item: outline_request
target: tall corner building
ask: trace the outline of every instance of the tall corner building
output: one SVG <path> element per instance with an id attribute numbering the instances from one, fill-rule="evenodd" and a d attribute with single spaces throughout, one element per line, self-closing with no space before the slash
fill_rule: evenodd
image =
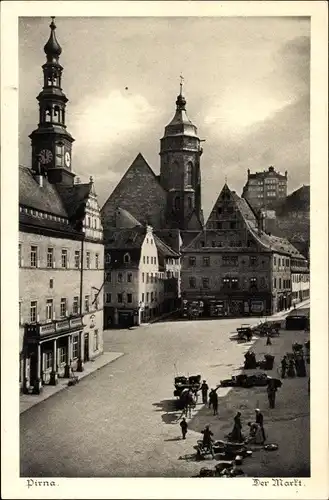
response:
<path id="1" fill-rule="evenodd" d="M 249 168 L 248 171 L 248 176 L 247 181 L 243 189 L 242 197 L 246 199 L 251 204 L 254 209 L 273 209 L 284 201 L 287 196 L 287 185 L 288 175 L 287 170 L 284 175 L 283 175 L 276 171 L 272 165 L 266 171 L 251 173 Z"/>
<path id="2" fill-rule="evenodd" d="M 82 371 L 85 363 L 103 352 L 103 293 L 104 255 L 103 232 L 99 207 L 92 177 L 88 183 L 75 182 L 75 174 L 72 169 L 72 145 L 74 140 L 66 127 L 66 105 L 68 100 L 62 89 L 62 78 L 63 68 L 58 60 L 62 51 L 55 34 L 56 26 L 52 17 L 49 39 L 44 47 L 47 61 L 43 65 L 43 87 L 37 98 L 39 105 L 39 123 L 30 136 L 32 149 L 31 166 L 19 166 L 19 240 L 18 244 L 19 284 L 20 377 L 20 384 L 24 393 L 38 394 L 46 384 L 56 385 L 59 377 L 68 378 L 72 370 Z"/>

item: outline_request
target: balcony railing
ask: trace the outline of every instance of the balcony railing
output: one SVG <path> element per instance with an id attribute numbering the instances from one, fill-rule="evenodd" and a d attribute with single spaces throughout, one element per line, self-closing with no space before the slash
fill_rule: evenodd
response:
<path id="1" fill-rule="evenodd" d="M 78 317 L 70 318 L 71 319 L 55 320 L 49 323 L 45 323 L 25 324 L 25 331 L 28 338 L 43 338 L 57 333 L 62 334 L 74 329 L 85 326 L 83 325 L 82 317 Z"/>

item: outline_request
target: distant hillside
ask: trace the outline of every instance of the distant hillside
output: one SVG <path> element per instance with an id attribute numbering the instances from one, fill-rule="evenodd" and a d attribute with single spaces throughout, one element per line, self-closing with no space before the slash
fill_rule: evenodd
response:
<path id="1" fill-rule="evenodd" d="M 290 242 L 296 246 L 303 255 L 307 256 L 310 243 L 310 186 L 303 186 L 290 194 L 286 199 L 276 210 L 276 216 L 275 220 L 269 220 L 265 222 L 265 227 L 268 232 L 275 235 L 287 238 Z"/>
<path id="2" fill-rule="evenodd" d="M 289 195 L 288 195 L 286 199 L 281 205 L 277 207 L 277 216 L 281 216 L 288 215 L 289 213 L 297 211 L 305 213 L 305 214 L 310 213 L 310 186 L 303 186 L 298 189 Z"/>

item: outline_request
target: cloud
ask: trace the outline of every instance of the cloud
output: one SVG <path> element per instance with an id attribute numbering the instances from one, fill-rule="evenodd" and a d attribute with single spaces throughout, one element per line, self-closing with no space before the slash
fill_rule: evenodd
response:
<path id="1" fill-rule="evenodd" d="M 134 143 L 139 144 L 149 127 L 151 127 L 156 116 L 156 111 L 142 95 L 132 94 L 128 89 L 124 91 L 115 90 L 106 95 L 87 96 L 70 108 L 71 133 L 76 140 L 74 147 L 75 162 L 80 172 L 85 173 L 91 172 L 98 175 L 104 172 L 104 165 L 111 169 L 111 165 L 116 163 L 122 156 L 125 143 L 131 148 Z"/>
<path id="2" fill-rule="evenodd" d="M 244 184 L 245 185 L 248 167 L 253 172 L 267 169 L 269 165 L 273 165 L 277 171 L 288 171 L 289 190 L 294 190 L 303 183 L 309 184 L 310 142 L 310 128 L 309 119 L 310 105 L 309 96 L 305 95 L 272 115 L 261 123 L 256 123 L 249 127 L 245 132 L 237 137 L 227 137 L 225 141 L 206 143 L 204 149 L 204 153 L 207 157 L 209 167 L 203 168 L 202 175 L 204 212 L 206 217 L 210 211 L 227 177 L 228 185 L 240 195 Z"/>

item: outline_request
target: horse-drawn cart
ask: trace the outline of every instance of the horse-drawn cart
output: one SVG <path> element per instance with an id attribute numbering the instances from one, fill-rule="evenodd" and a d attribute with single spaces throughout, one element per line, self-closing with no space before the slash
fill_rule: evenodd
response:
<path id="1" fill-rule="evenodd" d="M 252 329 L 251 329 L 250 325 L 246 324 L 242 324 L 241 327 L 240 327 L 236 329 L 238 334 L 238 340 L 250 341 L 252 339 L 253 333 Z"/>
<path id="2" fill-rule="evenodd" d="M 193 376 L 179 376 L 175 377 L 174 382 L 175 389 L 174 392 L 174 396 L 178 398 L 180 408 L 184 408 L 186 404 L 186 399 L 188 394 L 192 395 L 194 399 L 197 399 L 197 393 L 201 388 L 201 375 L 195 375 Z"/>

